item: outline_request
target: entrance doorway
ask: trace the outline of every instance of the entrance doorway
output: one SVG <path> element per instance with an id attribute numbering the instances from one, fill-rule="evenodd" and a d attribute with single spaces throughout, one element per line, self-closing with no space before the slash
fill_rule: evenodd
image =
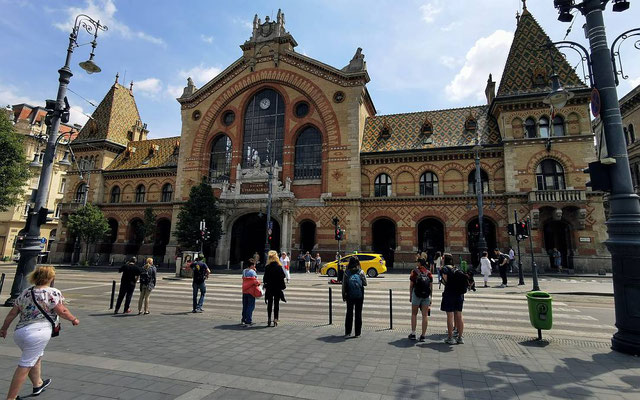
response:
<path id="1" fill-rule="evenodd" d="M 237 266 L 242 261 L 246 262 L 250 258 L 257 252 L 260 256 L 260 262 L 264 263 L 264 256 L 266 233 L 266 218 L 265 214 L 251 213 L 242 216 L 235 221 L 232 227 L 231 234 L 230 257 L 230 263 Z M 279 252 L 280 246 L 280 225 L 273 217 L 271 220 L 273 225 L 271 237 L 270 248 Z"/>
<path id="2" fill-rule="evenodd" d="M 434 256 L 437 251 L 444 252 L 444 225 L 438 220 L 434 218 L 428 218 L 421 221 L 418 225 L 418 235 L 417 246 L 419 251 L 426 252 L 430 257 Z"/>
<path id="3" fill-rule="evenodd" d="M 479 265 L 480 255 L 477 248 L 477 243 L 479 235 L 479 222 L 478 218 L 474 218 L 467 224 L 468 242 L 468 246 L 471 256 L 472 263 L 475 267 Z M 496 234 L 496 228 L 494 223 L 485 217 L 483 219 L 483 232 L 487 246 L 487 250 L 489 254 L 497 247 Z"/>
<path id="4" fill-rule="evenodd" d="M 316 225 L 313 221 L 305 220 L 300 225 L 300 247 L 303 252 L 307 251 L 311 252 L 316 242 Z"/>
<path id="5" fill-rule="evenodd" d="M 372 225 L 372 249 L 374 253 L 378 253 L 382 255 L 386 261 L 386 265 L 389 269 L 393 268 L 395 248 L 396 248 L 396 228 L 394 222 L 386 218 L 382 218 L 375 221 Z"/>
<path id="6" fill-rule="evenodd" d="M 169 243 L 171 232 L 171 220 L 164 218 L 157 220 L 155 236 L 153 251 L 153 255 L 156 256 L 163 257 L 166 252 L 166 247 Z"/>
<path id="7" fill-rule="evenodd" d="M 573 250 L 571 238 L 571 227 L 566 221 L 552 221 L 554 220 L 545 222 L 543 230 L 545 247 L 547 254 L 549 254 L 550 266 L 555 269 L 555 266 L 552 254 L 554 248 L 558 249 L 562 256 L 562 267 L 566 269 L 573 269 Z"/>

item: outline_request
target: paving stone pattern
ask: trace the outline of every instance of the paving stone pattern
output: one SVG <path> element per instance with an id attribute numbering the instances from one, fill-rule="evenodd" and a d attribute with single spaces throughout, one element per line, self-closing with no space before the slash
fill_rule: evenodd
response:
<path id="1" fill-rule="evenodd" d="M 44 357 L 44 374 L 55 379 L 52 388 L 41 395 L 42 399 L 229 399 L 406 399 L 413 398 L 436 399 L 640 399 L 640 359 L 616 353 L 599 343 L 559 341 L 541 345 L 526 339 L 470 332 L 464 345 L 450 346 L 442 343 L 443 335 L 439 332 L 430 334 L 426 343 L 409 342 L 404 331 L 368 330 L 359 338 L 344 339 L 341 326 L 287 324 L 285 309 L 280 327 L 272 328 L 257 325 L 251 328 L 241 328 L 236 321 L 206 314 L 176 313 L 157 313 L 146 316 L 88 312 L 82 310 L 77 313 L 81 320 L 79 328 L 64 324 L 62 336 L 51 340 Z M 19 351 L 10 338 L 0 342 L 0 393 L 6 393 Z M 30 392 L 30 385 L 24 385 L 23 394 Z M 4 318 L 8 309 L 1 309 L 0 317 Z"/>

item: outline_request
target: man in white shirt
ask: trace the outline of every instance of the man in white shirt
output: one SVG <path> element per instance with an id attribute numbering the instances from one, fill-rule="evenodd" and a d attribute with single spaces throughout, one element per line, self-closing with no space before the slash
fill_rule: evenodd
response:
<path id="1" fill-rule="evenodd" d="M 513 249 L 510 245 L 508 255 L 509 259 L 509 263 L 510 273 L 514 272 L 513 271 L 514 262 L 515 258 L 515 254 Z"/>

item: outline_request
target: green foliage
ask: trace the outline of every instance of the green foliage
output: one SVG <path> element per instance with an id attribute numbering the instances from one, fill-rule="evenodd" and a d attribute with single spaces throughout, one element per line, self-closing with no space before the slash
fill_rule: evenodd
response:
<path id="1" fill-rule="evenodd" d="M 67 227 L 71 235 L 77 236 L 80 240 L 85 242 L 87 246 L 91 243 L 94 243 L 104 238 L 105 235 L 111 231 L 107 221 L 102 212 L 99 208 L 89 203 L 75 212 L 75 213 L 69 216 L 67 223 Z M 87 250 L 87 258 L 89 256 Z"/>
<path id="2" fill-rule="evenodd" d="M 178 215 L 175 234 L 179 244 L 185 249 L 199 249 L 198 240 L 200 240 L 200 233 L 199 228 L 201 220 L 205 219 L 207 230 L 210 232 L 209 239 L 205 240 L 205 248 L 209 248 L 216 245 L 222 234 L 222 228 L 220 218 L 220 211 L 217 205 L 217 200 L 214 195 L 211 187 L 203 181 L 201 184 L 192 187 L 190 193 L 188 201 L 184 203 Z"/>
<path id="3" fill-rule="evenodd" d="M 0 211 L 5 211 L 21 202 L 24 195 L 24 187 L 27 181 L 31 176 L 24 153 L 22 135 L 16 133 L 14 128 L 6 113 L 0 110 L 0 149 L 3 149 L 0 153 Z"/>
<path id="4" fill-rule="evenodd" d="M 142 232 L 141 233 L 144 240 L 147 243 L 151 242 L 156 229 L 156 223 L 157 217 L 152 208 L 151 207 L 147 207 L 144 214 L 143 223 L 141 227 Z"/>

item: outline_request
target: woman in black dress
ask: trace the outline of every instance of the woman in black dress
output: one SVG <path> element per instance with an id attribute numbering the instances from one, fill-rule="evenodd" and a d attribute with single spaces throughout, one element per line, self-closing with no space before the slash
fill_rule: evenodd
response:
<path id="1" fill-rule="evenodd" d="M 265 299 L 267 302 L 268 322 L 268 326 L 271 326 L 272 316 L 272 308 L 273 310 L 273 327 L 277 326 L 279 318 L 279 303 L 281 298 L 283 298 L 283 291 L 286 287 L 285 280 L 285 274 L 279 259 L 277 252 L 272 250 L 268 252 L 268 257 L 263 280 L 265 291 Z"/>

